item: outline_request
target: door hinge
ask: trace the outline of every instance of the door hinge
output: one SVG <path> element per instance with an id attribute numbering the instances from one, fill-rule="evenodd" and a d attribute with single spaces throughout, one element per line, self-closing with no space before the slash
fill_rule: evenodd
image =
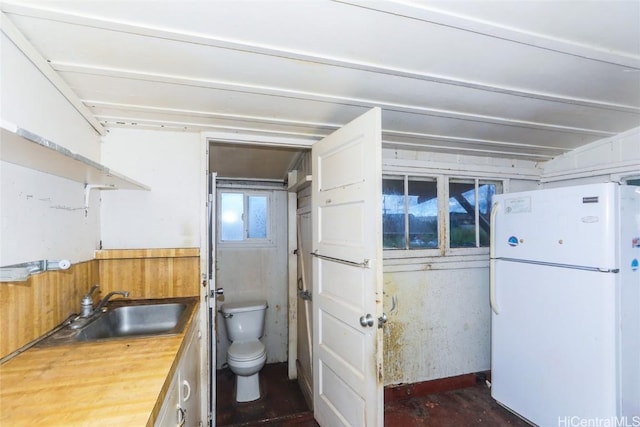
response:
<path id="1" fill-rule="evenodd" d="M 311 301 L 312 299 L 312 295 L 310 291 L 306 290 L 301 290 L 297 292 L 299 293 L 298 294 L 301 298 L 302 299 L 306 301 Z"/>

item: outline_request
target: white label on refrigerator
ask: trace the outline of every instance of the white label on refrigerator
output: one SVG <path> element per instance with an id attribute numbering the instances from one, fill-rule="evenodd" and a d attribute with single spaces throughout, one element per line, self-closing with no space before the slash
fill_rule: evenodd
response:
<path id="1" fill-rule="evenodd" d="M 518 197 L 520 198 L 505 199 L 505 213 L 510 214 L 531 212 L 531 197 Z"/>

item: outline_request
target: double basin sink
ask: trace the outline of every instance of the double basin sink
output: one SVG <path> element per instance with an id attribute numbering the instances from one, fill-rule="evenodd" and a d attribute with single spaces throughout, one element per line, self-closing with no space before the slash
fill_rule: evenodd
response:
<path id="1" fill-rule="evenodd" d="M 108 304 L 106 311 L 98 313 L 89 319 L 78 319 L 44 339 L 38 345 L 42 346 L 80 342 L 88 342 L 124 338 L 176 334 L 182 333 L 197 304 L 197 297 L 142 300 L 115 300 Z M 79 327 L 75 322 L 81 322 Z"/>

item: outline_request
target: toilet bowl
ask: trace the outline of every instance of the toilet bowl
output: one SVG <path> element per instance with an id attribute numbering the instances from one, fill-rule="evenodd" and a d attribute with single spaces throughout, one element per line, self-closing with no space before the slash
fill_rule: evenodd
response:
<path id="1" fill-rule="evenodd" d="M 227 363 L 233 373 L 236 374 L 236 401 L 241 402 L 247 402 L 256 400 L 260 398 L 259 372 L 264 366 L 266 362 L 266 351 L 264 345 L 259 340 L 244 342 L 234 342 L 229 348 L 227 355 Z"/>
<path id="2" fill-rule="evenodd" d="M 262 335 L 264 328 L 264 319 L 267 306 L 266 301 L 248 301 L 250 302 L 227 303 L 223 304 L 220 310 L 224 318 L 228 336 L 232 342 L 227 351 L 227 362 L 230 369 L 236 376 L 236 402 L 247 402 L 256 400 L 260 398 L 259 372 L 264 366 L 266 362 L 266 350 L 264 345 L 259 339 Z"/>

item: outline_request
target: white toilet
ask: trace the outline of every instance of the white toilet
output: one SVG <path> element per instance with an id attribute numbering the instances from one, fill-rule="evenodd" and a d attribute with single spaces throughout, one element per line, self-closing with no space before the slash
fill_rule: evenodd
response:
<path id="1" fill-rule="evenodd" d="M 236 374 L 236 402 L 247 402 L 256 400 L 260 398 L 259 372 L 266 363 L 266 350 L 264 344 L 258 339 L 263 335 L 265 316 L 267 305 L 266 300 L 253 301 L 230 303 L 226 303 L 221 306 L 220 311 L 224 317 L 228 338 L 232 342 L 227 352 L 227 362 L 232 372 Z"/>

